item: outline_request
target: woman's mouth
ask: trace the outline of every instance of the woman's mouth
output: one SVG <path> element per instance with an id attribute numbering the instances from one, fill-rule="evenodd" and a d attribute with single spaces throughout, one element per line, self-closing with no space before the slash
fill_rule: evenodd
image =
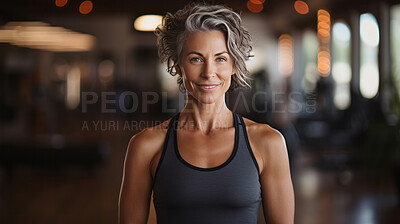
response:
<path id="1" fill-rule="evenodd" d="M 200 87 L 200 89 L 207 90 L 212 90 L 216 88 L 216 87 L 220 85 L 218 84 L 209 84 L 205 85 L 204 83 L 204 85 L 200 84 L 197 84 L 198 87 Z"/>

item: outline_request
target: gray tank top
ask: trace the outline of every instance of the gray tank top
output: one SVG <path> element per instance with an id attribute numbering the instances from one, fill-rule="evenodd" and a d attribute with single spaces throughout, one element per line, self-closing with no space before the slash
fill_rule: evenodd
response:
<path id="1" fill-rule="evenodd" d="M 261 200 L 261 186 L 259 180 L 259 170 L 257 162 L 251 149 L 247 135 L 245 124 L 242 117 L 233 112 L 235 128 L 235 138 L 234 148 L 229 158 L 222 164 L 216 167 L 210 168 L 201 168 L 190 164 L 182 158 L 177 147 L 177 126 L 179 119 L 179 113 L 172 118 L 169 125 L 163 150 L 160 160 L 155 173 L 155 179 L 153 185 L 154 192 L 153 197 L 158 224 L 256 224 L 258 212 Z"/>

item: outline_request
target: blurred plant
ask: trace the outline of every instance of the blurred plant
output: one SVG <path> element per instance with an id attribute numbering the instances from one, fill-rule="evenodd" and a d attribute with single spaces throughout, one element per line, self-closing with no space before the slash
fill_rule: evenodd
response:
<path id="1" fill-rule="evenodd" d="M 389 101 L 389 108 L 393 116 L 394 115 L 396 117 L 397 121 L 397 123 L 399 123 L 400 117 L 400 91 L 396 88 L 400 88 L 400 84 L 396 85 L 397 82 L 398 84 L 398 80 L 396 80 L 395 74 L 393 74 L 390 76 L 389 83 L 389 87 L 392 93 L 390 98 Z"/>
<path id="2" fill-rule="evenodd" d="M 384 177 L 387 175 L 391 175 L 398 170 L 400 170 L 400 123 L 398 122 L 393 125 L 388 124 L 385 120 L 377 120 L 371 122 L 367 131 L 364 133 L 362 145 L 362 156 L 363 162 L 366 167 L 373 175 L 377 175 L 377 177 Z"/>
<path id="3" fill-rule="evenodd" d="M 400 99 L 395 81 L 395 76 L 391 74 L 389 82 L 389 88 L 391 92 L 389 103 L 390 114 L 387 119 L 380 119 L 372 121 L 371 122 L 366 132 L 364 133 L 362 145 L 363 160 L 367 168 L 371 168 L 374 173 L 380 176 L 391 173 L 390 171 L 400 171 Z"/>
<path id="4" fill-rule="evenodd" d="M 394 77 L 391 76 L 390 84 L 391 96 L 389 100 L 390 114 L 388 119 L 378 119 L 370 122 L 369 126 L 366 132 L 363 134 L 361 146 L 362 160 L 372 178 L 378 183 L 382 183 L 390 178 L 394 179 L 394 180 L 397 185 L 398 196 L 399 196 L 398 202 L 400 206 L 400 102 L 399 95 L 394 82 Z"/>

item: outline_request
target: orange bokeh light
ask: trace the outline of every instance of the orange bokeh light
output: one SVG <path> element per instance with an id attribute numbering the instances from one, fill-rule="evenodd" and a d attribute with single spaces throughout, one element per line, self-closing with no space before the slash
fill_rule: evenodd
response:
<path id="1" fill-rule="evenodd" d="M 309 8 L 306 2 L 299 0 L 294 3 L 294 7 L 297 13 L 298 12 L 300 14 L 307 14 L 309 12 Z"/>
<path id="2" fill-rule="evenodd" d="M 58 7 L 62 7 L 66 5 L 68 1 L 69 0 L 55 0 L 55 5 Z"/>
<path id="3" fill-rule="evenodd" d="M 262 4 L 266 1 L 264 0 L 250 0 L 252 3 L 257 4 Z"/>
<path id="4" fill-rule="evenodd" d="M 326 22 L 320 21 L 322 22 L 318 22 L 318 28 L 321 29 L 330 29 L 330 24 L 327 22 Z"/>
<path id="5" fill-rule="evenodd" d="M 328 38 L 330 35 L 330 34 L 329 30 L 324 29 L 320 29 L 319 28 L 318 33 L 319 36 Z"/>
<path id="6" fill-rule="evenodd" d="M 262 11 L 263 9 L 263 5 L 261 4 L 255 4 L 251 1 L 248 1 L 247 3 L 247 7 L 249 10 L 250 11 L 254 13 L 258 13 Z"/>
<path id="7" fill-rule="evenodd" d="M 323 50 L 318 53 L 318 70 L 321 76 L 325 77 L 329 75 L 330 69 L 330 55 L 328 51 Z"/>
<path id="8" fill-rule="evenodd" d="M 329 52 L 326 50 L 320 50 L 319 54 L 318 52 L 318 57 L 325 57 L 329 58 L 330 56 Z"/>
<path id="9" fill-rule="evenodd" d="M 319 15 L 318 18 L 319 21 L 323 22 L 330 23 L 330 19 L 329 15 Z"/>
<path id="10" fill-rule="evenodd" d="M 93 4 L 92 1 L 85 1 L 81 3 L 79 8 L 79 12 L 82 14 L 87 14 L 91 12 L 93 8 Z"/>
<path id="11" fill-rule="evenodd" d="M 330 31 L 331 27 L 330 20 L 330 14 L 325 10 L 318 10 L 318 21 L 317 30 L 319 43 L 318 58 L 318 71 L 320 75 L 320 76 L 325 77 L 329 75 L 331 67 L 330 46 Z"/>
<path id="12" fill-rule="evenodd" d="M 286 77 L 289 77 L 293 72 L 294 61 L 293 48 L 293 38 L 288 34 L 283 34 L 279 37 L 278 42 L 278 50 L 279 54 L 278 65 L 279 72 Z"/>
<path id="13" fill-rule="evenodd" d="M 329 12 L 323 9 L 319 9 L 321 10 L 318 10 L 318 15 L 325 15 L 329 16 L 330 15 Z"/>

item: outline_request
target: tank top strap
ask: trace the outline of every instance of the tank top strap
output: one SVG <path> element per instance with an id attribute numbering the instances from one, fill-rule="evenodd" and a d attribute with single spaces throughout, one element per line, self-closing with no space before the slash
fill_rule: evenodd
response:
<path id="1" fill-rule="evenodd" d="M 158 163 L 155 173 L 154 177 L 153 186 L 153 188 L 156 181 L 158 173 L 165 157 L 170 157 L 172 156 L 167 154 L 170 154 L 174 151 L 172 150 L 171 150 L 174 143 L 173 129 L 176 127 L 177 117 L 179 116 L 179 112 L 176 114 L 171 118 L 169 123 L 167 127 L 167 132 L 165 138 L 161 156 Z M 167 160 L 171 159 L 169 158 L 165 159 Z"/>
<path id="2" fill-rule="evenodd" d="M 235 113 L 236 112 L 233 112 L 234 116 L 234 118 L 236 121 L 238 125 L 242 126 L 243 125 L 242 122 L 243 122 L 241 118 L 240 119 L 241 116 L 240 115 Z"/>
<path id="3" fill-rule="evenodd" d="M 172 117 L 168 126 L 168 130 L 172 128 L 176 127 L 176 123 L 178 122 L 177 118 L 179 117 L 180 112 L 177 113 Z"/>
<path id="4" fill-rule="evenodd" d="M 254 154 L 253 151 L 252 147 L 251 147 L 247 131 L 246 125 L 241 115 L 237 114 L 238 122 L 240 131 L 239 132 L 239 141 L 246 146 L 242 147 L 249 153 L 255 167 L 256 167 L 258 173 L 259 175 L 259 166 Z"/>

